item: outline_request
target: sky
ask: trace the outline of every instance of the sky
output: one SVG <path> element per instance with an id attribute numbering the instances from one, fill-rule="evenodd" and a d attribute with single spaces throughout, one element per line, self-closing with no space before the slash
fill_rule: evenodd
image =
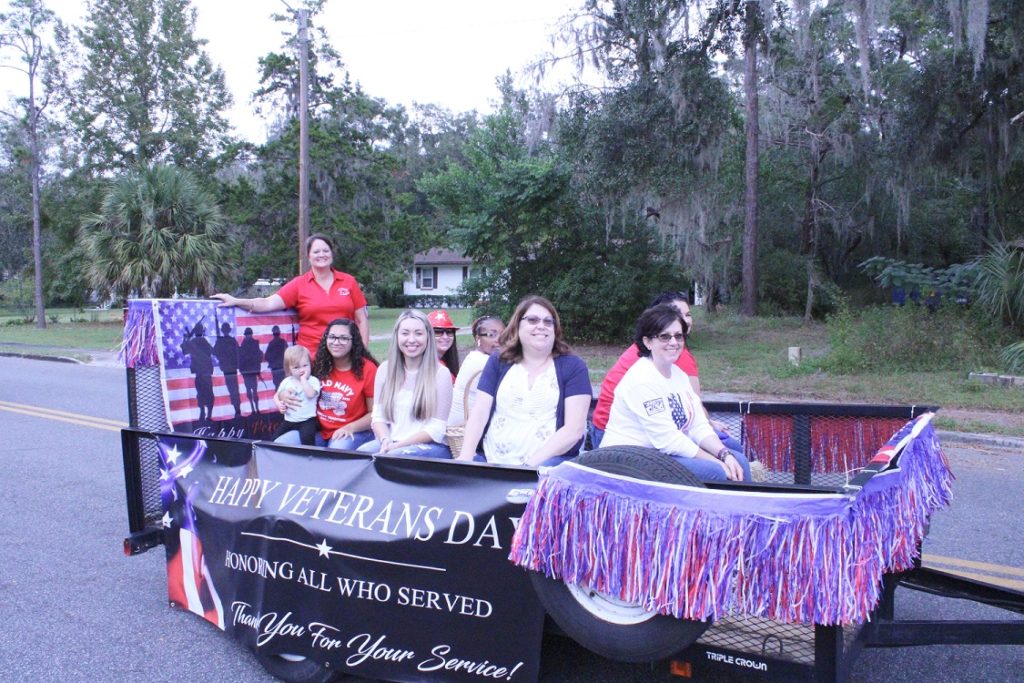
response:
<path id="1" fill-rule="evenodd" d="M 507 69 L 521 78 L 520 85 L 528 85 L 529 79 L 520 75 L 523 67 L 551 49 L 550 39 L 559 18 L 581 5 L 583 0 L 330 0 L 318 19 L 343 60 L 353 80 L 359 81 L 368 95 L 385 98 L 390 104 L 435 103 L 454 111 L 489 111 L 496 96 L 495 79 Z M 271 14 L 287 11 L 282 0 L 192 0 L 197 12 L 196 34 L 208 41 L 207 49 L 213 61 L 221 67 L 236 102 L 228 116 L 239 135 L 260 143 L 266 134 L 265 123 L 256 119 L 249 100 L 258 83 L 257 58 L 280 48 L 284 40 L 282 30 L 293 28 L 270 19 Z M 44 0 L 70 25 L 82 25 L 86 4 L 84 0 Z M 296 8 L 302 0 L 287 0 Z"/>

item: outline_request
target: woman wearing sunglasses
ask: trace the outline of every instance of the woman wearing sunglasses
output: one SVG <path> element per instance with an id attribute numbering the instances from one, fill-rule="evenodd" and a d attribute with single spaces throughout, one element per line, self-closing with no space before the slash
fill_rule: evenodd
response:
<path id="1" fill-rule="evenodd" d="M 476 399 L 466 424 L 464 441 L 458 460 L 477 460 L 477 448 L 482 440 L 486 462 L 536 467 L 553 464 L 576 455 L 582 443 L 592 392 L 586 365 L 565 342 L 557 313 L 548 300 L 538 296 L 529 296 L 519 303 L 507 327 L 499 338 L 500 351 L 489 358 L 481 375 Z"/>
<path id="2" fill-rule="evenodd" d="M 675 364 L 685 345 L 686 336 L 684 322 L 677 308 L 669 304 L 661 304 L 645 310 L 637 321 L 635 341 L 640 357 L 622 378 L 615 391 L 601 447 L 629 445 L 654 448 L 671 456 L 704 480 L 750 480 L 750 467 L 744 456 L 727 448 L 715 433 L 687 376 Z"/>
<path id="3" fill-rule="evenodd" d="M 439 360 L 449 371 L 454 382 L 460 370 L 460 361 L 457 346 L 455 342 L 455 335 L 458 329 L 454 324 L 446 310 L 434 310 L 427 317 L 432 326 L 436 350 Z"/>
<path id="4" fill-rule="evenodd" d="M 462 363 L 453 390 L 453 401 L 448 420 L 448 427 L 460 427 L 464 425 L 467 417 L 475 402 L 480 375 L 488 359 L 494 350 L 498 348 L 498 338 L 505 328 L 503 321 L 495 316 L 480 316 L 471 325 L 472 335 L 476 346 L 471 350 Z"/>

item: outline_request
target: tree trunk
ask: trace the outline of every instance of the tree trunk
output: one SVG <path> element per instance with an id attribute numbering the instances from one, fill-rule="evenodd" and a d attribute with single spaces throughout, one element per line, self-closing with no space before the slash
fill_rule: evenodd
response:
<path id="1" fill-rule="evenodd" d="M 757 315 L 758 305 L 758 187 L 759 151 L 757 41 L 760 23 L 760 10 L 757 1 L 748 0 L 746 7 L 746 26 L 744 32 L 744 88 L 746 101 L 745 206 L 742 264 L 742 285 L 743 293 L 741 313 L 746 316 Z"/>
<path id="2" fill-rule="evenodd" d="M 821 166 L 828 152 L 821 150 L 813 149 L 810 158 L 810 174 L 805 195 L 805 209 L 801 227 L 801 236 L 800 253 L 806 257 L 806 265 L 808 277 L 804 319 L 810 321 L 812 316 L 815 289 L 822 283 L 818 266 L 818 259 L 820 228 L 817 218 L 817 209 L 816 200 L 821 174 Z"/>

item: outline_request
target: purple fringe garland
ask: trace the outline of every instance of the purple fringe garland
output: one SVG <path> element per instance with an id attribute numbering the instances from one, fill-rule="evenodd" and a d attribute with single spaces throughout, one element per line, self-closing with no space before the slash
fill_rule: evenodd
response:
<path id="1" fill-rule="evenodd" d="M 865 622 L 880 598 L 882 574 L 912 568 L 931 514 L 949 504 L 953 478 L 928 417 L 903 451 L 898 468 L 877 475 L 858 494 L 765 494 L 650 483 L 609 475 L 568 463 L 549 470 L 529 503 L 513 539 L 510 559 L 520 566 L 572 584 L 581 584 L 644 608 L 680 618 L 702 620 L 740 614 L 762 617 L 783 623 L 844 624 Z"/>
<path id="2" fill-rule="evenodd" d="M 130 300 L 125 318 L 125 327 L 119 355 L 127 368 L 133 368 L 145 366 L 156 366 L 160 364 L 157 348 L 157 338 L 152 300 Z"/>

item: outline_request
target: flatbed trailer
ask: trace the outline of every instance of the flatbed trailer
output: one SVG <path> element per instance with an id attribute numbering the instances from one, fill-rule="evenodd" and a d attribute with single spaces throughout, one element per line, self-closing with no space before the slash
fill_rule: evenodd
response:
<path id="1" fill-rule="evenodd" d="M 865 648 L 945 644 L 1024 644 L 1024 593 L 920 566 L 919 560 L 912 568 L 882 576 L 879 601 L 863 622 L 841 625 L 780 623 L 766 618 L 733 614 L 694 627 L 685 641 L 656 660 L 674 675 L 697 679 L 711 672 L 729 671 L 744 679 L 828 681 L 847 681 L 855 658 Z M 936 410 L 932 407 L 718 401 L 704 403 L 710 415 L 740 436 L 749 459 L 760 463 L 761 480 L 752 484 L 708 484 L 711 489 L 758 493 L 845 494 L 864 486 L 889 465 L 873 462 L 875 451 L 907 421 Z M 232 452 L 251 451 L 254 455 L 273 446 L 262 441 L 177 432 L 169 419 L 161 369 L 154 365 L 139 364 L 126 370 L 130 427 L 121 431 L 129 532 L 124 541 L 124 552 L 131 556 L 168 542 L 166 477 L 170 468 L 161 442 L 213 444 Z M 985 604 L 1011 612 L 1011 618 L 997 621 L 900 620 L 897 616 L 895 596 L 898 587 Z M 284 680 L 329 680 L 337 676 L 364 674 L 365 668 L 340 666 L 328 657 L 319 662 L 312 656 L 290 657 L 253 648 L 270 671 Z M 506 477 L 510 482 L 509 501 L 537 485 L 537 475 L 530 470 L 458 463 L 413 464 L 409 468 L 438 468 Z M 607 651 L 588 637 L 589 625 L 575 631 L 558 622 L 560 629 L 601 656 L 641 662 L 634 652 Z M 597 627 L 608 614 L 588 602 L 586 586 L 575 590 L 584 613 Z M 348 465 L 371 468 L 402 459 L 343 454 Z M 310 448 L 276 449 L 305 462 L 338 454 Z M 522 574 L 529 574 L 536 588 L 539 576 L 506 563 L 497 580 L 522 581 Z M 663 616 L 632 613 L 623 621 L 638 620 L 641 625 L 686 621 Z M 371 675 L 390 680 L 417 680 L 417 675 L 377 667 Z M 442 673 L 424 677 L 434 680 L 464 680 Z M 538 652 L 523 657 L 539 658 Z"/>

